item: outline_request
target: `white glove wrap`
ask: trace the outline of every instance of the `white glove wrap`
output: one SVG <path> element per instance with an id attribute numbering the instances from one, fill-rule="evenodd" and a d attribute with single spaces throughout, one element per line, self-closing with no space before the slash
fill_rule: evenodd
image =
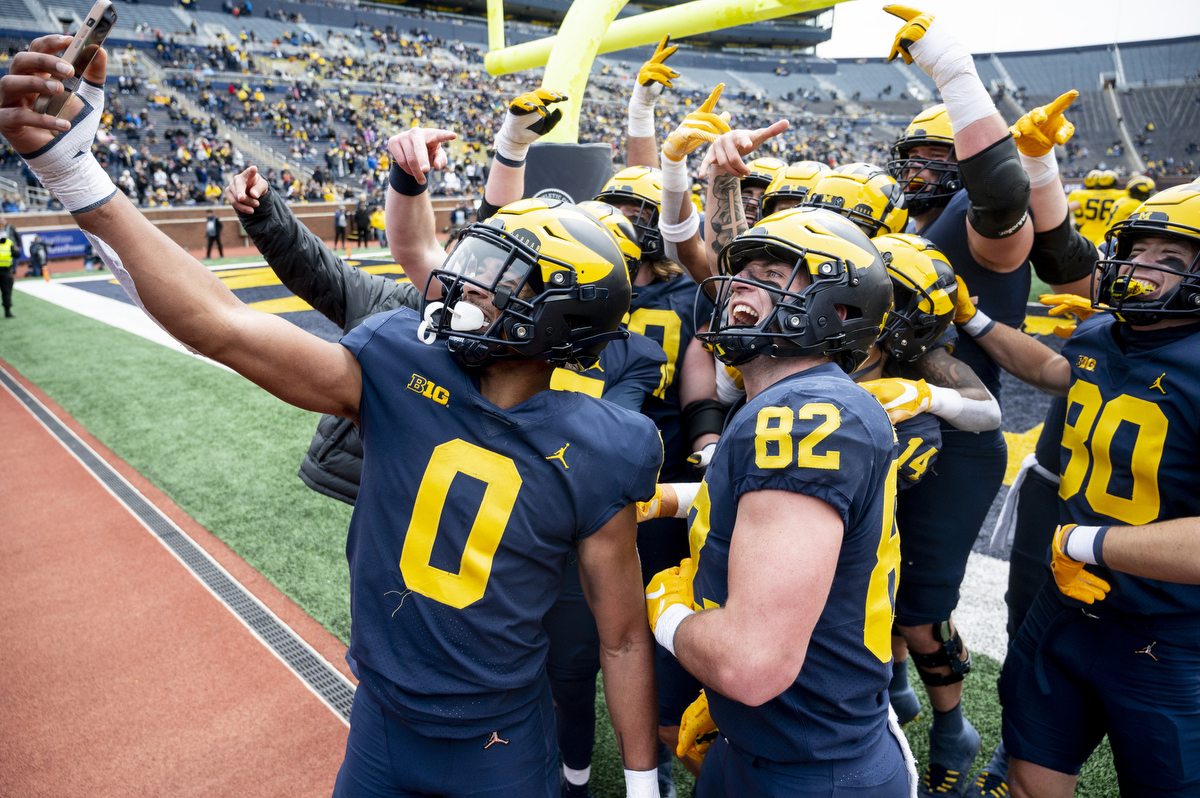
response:
<path id="1" fill-rule="evenodd" d="M 659 798 L 659 791 L 657 775 L 657 769 L 645 771 L 634 771 L 624 768 L 627 798 Z"/>
<path id="2" fill-rule="evenodd" d="M 674 517 L 679 518 L 687 518 L 691 505 L 697 494 L 701 483 L 697 482 L 689 483 L 668 483 L 675 490 L 677 497 L 677 508 Z"/>
<path id="3" fill-rule="evenodd" d="M 995 322 L 982 311 L 977 309 L 976 313 L 970 320 L 958 326 L 971 337 L 978 337 L 990 331 Z"/>
<path id="4" fill-rule="evenodd" d="M 718 362 L 716 372 L 716 382 L 717 398 L 722 404 L 731 405 L 745 396 L 745 390 L 737 387 L 732 376 L 722 363 Z"/>
<path id="5" fill-rule="evenodd" d="M 684 619 L 694 614 L 694 610 L 686 607 L 682 604 L 671 604 L 662 614 L 659 618 L 655 628 L 655 640 L 675 656 L 674 639 L 678 628 Z"/>
<path id="6" fill-rule="evenodd" d="M 536 123 L 541 117 L 535 112 L 518 115 L 509 110 L 506 115 L 505 120 L 495 139 L 494 146 L 495 151 L 504 157 L 516 161 L 525 161 L 530 145 L 539 139 L 540 135 L 529 129 L 529 125 Z"/>
<path id="7" fill-rule="evenodd" d="M 72 121 L 72 129 L 60 134 L 46 146 L 23 157 L 42 185 L 56 197 L 70 213 L 77 214 L 92 210 L 104 204 L 114 196 L 117 189 L 91 152 L 103 111 L 105 93 L 103 88 L 81 80 L 75 93 L 84 103 L 84 108 Z"/>
<path id="8" fill-rule="evenodd" d="M 975 432 L 996 429 L 1000 426 L 1001 412 L 998 403 L 990 394 L 987 400 L 965 398 L 956 390 L 939 386 L 930 385 L 931 401 L 929 412 L 951 422 L 956 429 Z"/>
<path id="9" fill-rule="evenodd" d="M 917 63 L 934 81 L 941 93 L 954 129 L 960 131 L 975 121 L 996 113 L 994 104 L 979 78 L 971 55 L 949 30 L 935 20 L 923 36 L 907 48 Z"/>
<path id="10" fill-rule="evenodd" d="M 677 219 L 685 204 L 690 205 L 689 195 L 689 182 L 686 159 L 674 162 L 663 154 L 661 157 L 663 185 L 659 218 L 659 228 L 664 242 L 671 244 L 687 241 L 693 237 L 699 229 L 699 215 L 694 208 L 690 210 L 689 216 L 681 222 L 673 223 L 667 220 Z"/>
<path id="11" fill-rule="evenodd" d="M 1059 169 L 1056 156 L 1053 149 L 1042 156 L 1028 156 L 1023 153 L 1019 153 L 1020 161 L 1029 178 L 1031 189 L 1045 186 L 1053 182 L 1059 176 Z"/>
<path id="12" fill-rule="evenodd" d="M 627 134 L 634 137 L 654 137 L 654 110 L 657 100 L 661 96 L 664 86 L 655 80 L 646 86 L 636 82 L 630 98 L 628 109 Z"/>

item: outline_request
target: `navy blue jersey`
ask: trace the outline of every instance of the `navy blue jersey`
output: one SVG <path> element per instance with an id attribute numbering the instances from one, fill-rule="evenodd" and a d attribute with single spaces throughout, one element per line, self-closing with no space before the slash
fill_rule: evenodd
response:
<path id="1" fill-rule="evenodd" d="M 678 377 L 684 355 L 696 332 L 696 303 L 698 286 L 688 275 L 681 275 L 671 280 L 636 287 L 627 328 L 643 334 L 660 344 L 666 356 L 666 362 L 662 367 L 659 384 L 643 406 L 642 411 L 652 419 L 662 434 L 664 449 L 663 480 L 682 480 L 687 474 L 686 458 L 691 454 L 690 441 L 683 440 L 678 384 Z M 702 310 L 701 318 L 708 318 Z M 706 296 L 699 301 L 706 302 Z"/>
<path id="2" fill-rule="evenodd" d="M 1024 322 L 1031 281 L 1031 268 L 1028 262 L 1012 272 L 1000 273 L 989 270 L 975 261 L 969 250 L 966 215 L 969 202 L 966 190 L 962 189 L 953 196 L 936 220 L 918 233 L 933 242 L 945 255 L 956 271 L 964 280 L 972 296 L 979 296 L 978 308 L 995 320 L 1019 329 Z M 962 336 L 955 349 L 954 355 L 971 367 L 995 397 L 1000 397 L 1000 368 L 970 336 Z"/>
<path id="3" fill-rule="evenodd" d="M 598 363 L 586 371 L 580 372 L 564 368 L 557 368 L 552 376 L 551 389 L 577 391 L 609 401 L 639 413 L 645 399 L 658 389 L 666 357 L 661 347 L 655 341 L 632 331 L 628 339 L 620 339 L 609 342 L 601 352 Z"/>
<path id="4" fill-rule="evenodd" d="M 843 540 L 830 592 L 809 643 L 805 660 L 795 683 L 774 699 L 755 709 L 708 691 L 711 714 L 721 733 L 740 749 L 772 761 L 791 763 L 850 759 L 867 754 L 886 731 L 887 689 L 891 676 L 891 628 L 900 553 L 894 518 L 896 471 L 894 466 L 895 434 L 884 410 L 871 394 L 856 386 L 836 365 L 826 364 L 783 379 L 741 407 L 727 425 L 689 514 L 691 555 L 698 568 L 692 587 L 697 610 L 726 603 L 728 559 L 740 496 L 757 490 L 787 490 L 812 496 L 830 504 L 844 520 Z M 804 519 L 796 518 L 794 534 L 805 535 Z"/>
<path id="5" fill-rule="evenodd" d="M 1108 314 L 1097 314 L 1079 325 L 1061 352 L 1071 365 L 1072 373 L 1062 445 L 1060 499 L 1064 502 L 1063 521 L 1087 525 L 1141 525 L 1172 519 L 1200 516 L 1200 348 L 1200 327 L 1193 325 L 1149 332 L 1132 331 Z M 1101 608 L 1140 615 L 1175 615 L 1200 613 L 1200 586 L 1164 582 L 1088 566 L 1112 586 Z"/>
<path id="6" fill-rule="evenodd" d="M 936 461 L 938 453 L 942 446 L 942 440 L 940 419 L 931 413 L 923 413 L 894 425 L 898 443 L 897 466 L 898 470 L 897 489 L 902 491 L 917 484 Z"/>
<path id="7" fill-rule="evenodd" d="M 353 622 L 349 655 L 358 663 L 361 681 L 382 703 L 422 733 L 443 737 L 470 737 L 515 722 L 533 709 L 542 688 L 547 646 L 541 619 L 560 592 L 568 552 L 626 505 L 652 497 L 662 453 L 656 430 L 646 417 L 578 392 L 544 391 L 505 411 L 489 403 L 440 342 L 430 346 L 417 341 L 418 314 L 403 309 L 373 316 L 341 340 L 362 366 L 360 429 L 364 447 L 362 481 L 347 540 Z"/>

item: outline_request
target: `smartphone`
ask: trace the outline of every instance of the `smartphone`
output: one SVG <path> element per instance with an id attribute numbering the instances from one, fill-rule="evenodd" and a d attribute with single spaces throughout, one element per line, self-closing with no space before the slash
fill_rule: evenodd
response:
<path id="1" fill-rule="evenodd" d="M 56 95 L 41 96 L 35 103 L 35 111 L 62 117 L 69 100 L 81 81 L 84 72 L 90 64 L 115 24 L 117 17 L 111 0 L 98 0 L 91 9 L 63 55 L 63 59 L 72 65 L 74 72 L 72 77 L 62 80 L 65 90 Z"/>

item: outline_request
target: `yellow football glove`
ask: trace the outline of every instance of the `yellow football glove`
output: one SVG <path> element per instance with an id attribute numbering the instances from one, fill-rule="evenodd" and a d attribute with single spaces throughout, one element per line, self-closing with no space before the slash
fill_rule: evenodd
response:
<path id="1" fill-rule="evenodd" d="M 642 85 L 648 85 L 652 82 L 656 82 L 666 87 L 674 87 L 670 80 L 679 77 L 680 73 L 666 66 L 664 62 L 677 51 L 678 45 L 669 45 L 670 35 L 669 33 L 663 37 L 651 59 L 644 63 L 638 72 L 638 82 Z"/>
<path id="2" fill-rule="evenodd" d="M 702 145 L 713 142 L 721 135 L 730 131 L 729 121 L 730 113 L 723 113 L 719 115 L 713 113 L 716 103 L 723 91 L 725 84 L 717 85 L 703 104 L 695 111 L 688 114 L 677 128 L 668 136 L 663 146 L 663 155 L 673 161 L 681 161 Z"/>
<path id="3" fill-rule="evenodd" d="M 1051 307 L 1048 313 L 1049 316 L 1058 316 L 1073 317 L 1077 322 L 1054 327 L 1054 334 L 1064 338 L 1069 337 L 1076 328 L 1076 323 L 1087 319 L 1097 311 L 1092 306 L 1090 300 L 1080 296 L 1071 294 L 1043 294 L 1038 297 L 1040 303 Z"/>
<path id="4" fill-rule="evenodd" d="M 974 317 L 977 311 L 975 304 L 971 300 L 967 286 L 960 276 L 956 276 L 957 289 L 956 300 L 956 311 L 954 323 L 959 324 L 964 324 Z"/>
<path id="5" fill-rule="evenodd" d="M 1074 125 L 1062 115 L 1064 110 L 1072 104 L 1079 94 L 1075 89 L 1063 94 L 1051 103 L 1034 109 L 1020 118 L 1009 128 L 1021 153 L 1030 157 L 1040 157 L 1051 151 L 1055 144 L 1064 145 L 1071 138 L 1075 130 Z"/>
<path id="6" fill-rule="evenodd" d="M 656 629 L 659 620 L 666 609 L 674 604 L 681 604 L 691 611 L 693 607 L 692 579 L 694 574 L 691 558 L 684 558 L 679 566 L 663 570 L 653 577 L 647 587 L 645 592 L 648 617 L 652 632 Z"/>
<path id="7" fill-rule="evenodd" d="M 568 95 L 540 88 L 534 91 L 522 94 L 513 99 L 509 107 L 509 112 L 516 117 L 521 117 L 531 114 L 537 114 L 539 118 L 531 123 L 521 125 L 523 129 L 536 134 L 539 138 L 554 128 L 562 116 L 562 109 L 548 110 L 546 106 L 568 100 Z"/>
<path id="8" fill-rule="evenodd" d="M 637 523 L 662 517 L 673 518 L 678 508 L 678 494 L 672 485 L 664 483 L 657 483 L 655 494 L 649 501 L 636 502 Z"/>
<path id="9" fill-rule="evenodd" d="M 1111 588 L 1108 582 L 1084 569 L 1084 564 L 1065 555 L 1066 541 L 1075 524 L 1067 524 L 1057 526 L 1052 545 L 1052 573 L 1061 592 L 1065 595 L 1088 604 L 1103 600 Z"/>
<path id="10" fill-rule="evenodd" d="M 913 58 L 908 49 L 914 43 L 922 38 L 934 20 L 934 16 L 904 5 L 888 5 L 883 7 L 884 11 L 900 18 L 906 23 L 896 35 L 887 60 L 890 62 L 900 55 L 906 64 L 912 64 Z"/>
<path id="11" fill-rule="evenodd" d="M 698 698 L 686 710 L 681 721 L 676 753 L 681 759 L 686 756 L 697 762 L 702 762 L 705 755 L 717 735 L 717 728 L 711 717 L 705 692 L 702 690 Z"/>
<path id="12" fill-rule="evenodd" d="M 929 410 L 932 403 L 932 392 L 924 379 L 916 381 L 899 378 L 885 378 L 859 383 L 859 385 L 873 394 L 883 407 L 892 423 L 897 424 Z"/>

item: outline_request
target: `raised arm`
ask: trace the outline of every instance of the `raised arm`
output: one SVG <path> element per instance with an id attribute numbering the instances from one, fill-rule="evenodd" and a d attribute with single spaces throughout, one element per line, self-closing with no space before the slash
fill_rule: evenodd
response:
<path id="1" fill-rule="evenodd" d="M 669 44 L 670 37 L 668 33 L 663 37 L 654 54 L 640 69 L 628 106 L 626 166 L 643 166 L 654 167 L 658 165 L 658 150 L 656 142 L 654 113 L 657 102 L 665 87 L 673 87 L 671 80 L 679 76 L 678 72 L 665 65 L 665 61 L 679 48 Z"/>
<path id="2" fill-rule="evenodd" d="M 562 109 L 551 109 L 547 106 L 566 100 L 568 95 L 544 89 L 539 89 L 515 97 L 510 104 L 503 124 L 493 143 L 494 155 L 478 217 L 479 221 L 488 218 L 500 208 L 524 197 L 527 153 L 530 145 L 552 130 L 562 117 Z"/>
<path id="3" fill-rule="evenodd" d="M 234 177 L 224 192 L 247 233 L 274 272 L 288 289 L 344 330 L 371 314 L 403 305 L 416 309 L 420 306 L 419 290 L 410 284 L 397 282 L 348 265 L 328 248 L 321 239 L 300 222 L 279 193 L 273 190 L 253 165 Z"/>
<path id="4" fill-rule="evenodd" d="M 1010 128 L 1016 140 L 1022 165 L 1029 177 L 1030 187 L 1030 210 L 1033 216 L 1034 236 L 1029 256 L 1036 275 L 1060 294 L 1089 295 L 1091 279 L 1099 255 L 1092 243 L 1074 229 L 1059 172 L 1054 146 L 1064 144 L 1073 136 L 1074 126 L 1062 114 L 1079 94 L 1074 89 L 1058 97 L 1053 103 L 1034 109 L 1020 119 Z"/>
<path id="5" fill-rule="evenodd" d="M 449 160 L 441 145 L 458 137 L 452 131 L 440 129 L 413 128 L 392 137 L 388 143 L 388 149 L 393 159 L 385 207 L 386 227 L 390 253 L 421 292 L 425 289 L 430 273 L 441 265 L 446 254 L 436 238 L 436 223 L 428 188 L 427 175 L 431 170 L 444 168 Z"/>
<path id="6" fill-rule="evenodd" d="M 604 676 L 605 696 L 617 740 L 618 750 L 625 768 L 631 771 L 653 771 L 657 763 L 657 705 L 655 689 L 654 646 L 646 621 L 636 540 L 635 509 L 631 504 L 619 512 L 597 532 L 581 541 L 578 547 L 580 578 L 585 595 L 595 617 L 600 641 L 600 658 Z"/>
<path id="7" fill-rule="evenodd" d="M 1027 258 L 1034 232 L 1028 220 L 1029 182 L 1018 158 L 1016 145 L 977 74 L 971 55 L 943 23 L 936 22 L 933 15 L 900 5 L 888 5 L 883 9 L 905 21 L 895 38 L 888 60 L 901 55 L 906 63 L 916 62 L 934 81 L 942 95 L 954 131 L 955 153 L 970 203 L 967 216 L 968 241 L 972 256 L 984 267 L 997 272 L 1009 272 L 1020 268 Z"/>
<path id="8" fill-rule="evenodd" d="M 61 93 L 63 84 L 41 78 L 41 74 L 70 74 L 69 65 L 50 54 L 66 46 L 66 37 L 48 36 L 34 41 L 29 52 L 18 54 L 12 61 L 9 74 L 0 79 L 0 132 L 24 158 L 37 178 L 63 203 L 135 300 L 173 336 L 198 352 L 223 363 L 285 401 L 305 409 L 357 419 L 362 370 L 346 348 L 322 340 L 276 316 L 254 311 L 242 303 L 209 271 L 154 226 L 113 185 L 90 151 L 103 110 L 106 57 L 101 49 L 84 76 L 76 98 L 72 98 L 74 126 L 56 139 L 49 131 L 64 131 L 58 120 L 31 110 L 39 93 Z"/>
<path id="9" fill-rule="evenodd" d="M 715 114 L 714 108 L 726 84 L 719 84 L 697 111 L 690 113 L 664 143 L 661 158 L 663 181 L 659 225 L 667 257 L 682 265 L 696 282 L 700 283 L 713 275 L 699 230 L 699 216 L 691 201 L 687 158 L 692 152 L 730 130 L 728 125 L 729 113 Z"/>

